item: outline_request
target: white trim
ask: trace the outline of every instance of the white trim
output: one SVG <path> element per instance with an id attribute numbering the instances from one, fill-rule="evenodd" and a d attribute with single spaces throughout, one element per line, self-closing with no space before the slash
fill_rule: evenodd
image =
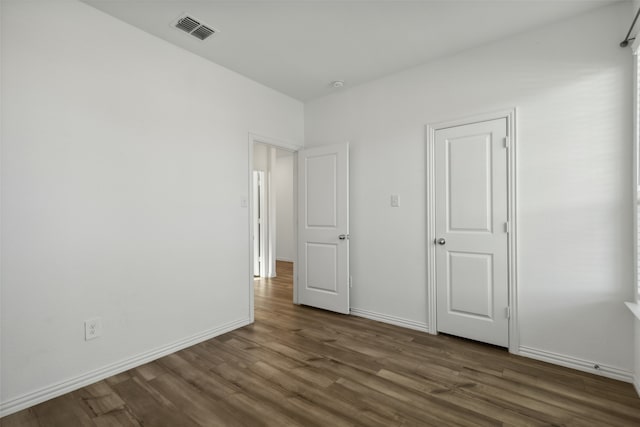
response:
<path id="1" fill-rule="evenodd" d="M 252 211 L 254 230 L 256 230 L 256 225 L 262 223 L 263 227 L 258 227 L 257 236 L 254 236 L 253 243 L 253 248 L 258 250 L 259 256 L 254 259 L 254 276 L 255 274 L 255 265 L 257 261 L 258 267 L 258 276 L 263 277 L 269 277 L 266 271 L 271 270 L 269 265 L 268 252 L 266 249 L 268 238 L 267 227 L 264 225 L 269 223 L 268 209 L 266 209 L 267 204 L 265 201 L 268 190 L 267 175 L 268 177 L 268 168 L 267 171 L 257 170 L 253 170 L 253 175 L 256 180 L 253 187 L 252 200 L 253 206 L 260 206 Z"/>
<path id="2" fill-rule="evenodd" d="M 640 83 L 639 72 L 640 74 L 638 51 L 640 47 L 640 39 L 637 35 L 632 45 L 633 57 L 633 83 L 632 81 L 633 92 L 633 174 L 632 196 L 634 199 L 633 208 L 633 238 L 634 242 L 633 249 L 633 287 L 634 303 L 624 302 L 627 306 L 638 319 L 640 319 L 640 278 L 638 272 L 640 265 L 640 248 L 638 247 L 640 226 L 638 219 L 640 211 L 640 164 L 639 160 L 640 152 L 640 113 L 639 109 L 640 105 Z M 640 372 L 634 372 L 634 379 L 633 384 L 638 395 L 640 396 Z M 634 360 L 640 359 L 640 354 L 636 354 L 639 345 L 636 334 L 634 345 Z M 636 362 L 635 366 L 636 370 L 638 366 Z"/>
<path id="3" fill-rule="evenodd" d="M 249 210 L 248 214 L 249 230 L 248 242 L 249 250 L 249 276 L 248 280 L 250 297 L 249 308 L 251 322 L 254 322 L 254 286 L 253 263 L 254 254 L 253 247 L 253 187 L 252 183 L 253 163 L 253 152 L 254 144 L 259 143 L 270 145 L 275 147 L 293 152 L 294 156 L 293 160 L 294 164 L 293 200 L 294 206 L 294 247 L 295 252 L 294 259 L 290 262 L 294 262 L 293 281 L 293 303 L 298 305 L 297 284 L 297 232 L 298 228 L 297 211 L 297 199 L 298 195 L 297 176 L 297 152 L 303 148 L 303 145 L 292 143 L 275 138 L 263 136 L 255 133 L 249 132 L 248 137 L 248 171 L 249 181 L 248 190 Z"/>
<path id="4" fill-rule="evenodd" d="M 265 196 L 266 202 L 266 238 L 265 245 L 266 249 L 264 253 L 267 255 L 265 264 L 267 268 L 264 276 L 270 278 L 276 277 L 276 264 L 275 266 L 277 226 L 276 221 L 276 191 L 274 190 L 273 175 L 277 162 L 276 157 L 276 148 L 268 148 L 268 171 L 266 175 L 266 192 Z"/>
<path id="5" fill-rule="evenodd" d="M 634 279 L 633 286 L 633 294 L 636 302 L 640 302 L 640 278 L 638 274 L 640 251 L 638 247 L 638 234 L 640 225 L 638 221 L 639 208 L 638 203 L 640 203 L 640 166 L 639 162 L 640 150 L 640 131 L 639 127 L 640 113 L 639 109 L 640 99 L 639 75 L 638 62 L 640 59 L 637 55 L 640 38 L 636 38 L 633 45 L 635 54 L 633 58 L 633 80 L 632 84 L 633 90 L 633 148 L 632 152 L 633 164 L 633 178 L 632 193 L 633 202 L 632 206 L 633 214 L 633 237 L 634 243 L 633 254 L 633 265 L 634 270 L 633 275 Z"/>
<path id="6" fill-rule="evenodd" d="M 254 232 L 253 221 L 254 217 L 253 206 L 254 202 L 253 197 L 253 177 L 254 167 L 253 169 L 254 136 L 249 132 L 248 141 L 248 193 L 248 219 L 249 231 L 248 235 L 249 255 L 248 261 L 249 265 L 249 278 L 248 282 L 249 298 L 249 315 L 251 322 L 254 322 L 254 250 Z"/>
<path id="7" fill-rule="evenodd" d="M 293 263 L 295 261 L 291 258 L 285 257 L 278 257 L 277 256 L 276 261 L 289 262 Z"/>
<path id="8" fill-rule="evenodd" d="M 298 210 L 298 152 L 294 152 L 293 165 L 293 231 L 293 240 L 294 244 L 293 251 L 294 255 L 292 260 L 293 264 L 293 304 L 299 304 L 298 289 L 298 260 L 297 256 L 298 250 L 298 231 L 299 227 Z"/>
<path id="9" fill-rule="evenodd" d="M 432 244 L 436 238 L 435 225 L 435 200 L 436 196 L 435 187 L 435 127 L 428 125 L 426 127 L 426 168 L 425 173 L 426 185 L 426 218 L 427 222 L 426 227 L 426 237 L 427 291 L 427 302 L 429 333 L 437 335 L 437 304 L 436 281 L 436 253 Z"/>
<path id="10" fill-rule="evenodd" d="M 350 314 L 356 316 L 361 317 L 380 322 L 424 332 L 429 332 L 428 324 L 395 316 L 393 316 L 356 308 L 350 308 Z"/>
<path id="11" fill-rule="evenodd" d="M 261 204 L 260 199 L 261 195 L 260 184 L 262 171 L 253 170 L 252 175 L 253 180 L 252 187 L 252 194 L 251 192 L 252 199 L 250 202 L 255 206 Z M 261 269 L 259 257 L 253 257 L 253 272 L 254 276 L 260 276 L 261 274 L 260 267 Z M 260 248 L 261 237 L 256 240 L 252 235 L 253 247 L 253 254 L 262 252 Z M 259 220 L 260 214 L 259 209 L 253 209 L 251 218 L 254 229 Z"/>
<path id="12" fill-rule="evenodd" d="M 252 144 L 255 143 L 261 143 L 278 147 L 279 148 L 294 152 L 301 150 L 304 146 L 295 143 L 291 143 L 280 139 L 263 136 L 255 133 L 249 132 L 249 138 Z"/>
<path id="13" fill-rule="evenodd" d="M 516 108 L 512 108 L 493 112 L 476 114 L 477 115 L 466 116 L 458 119 L 454 119 L 427 124 L 427 127 L 435 130 L 439 130 L 458 126 L 494 120 L 504 118 L 510 119 L 515 117 Z M 510 133 L 509 136 L 513 136 Z"/>
<path id="14" fill-rule="evenodd" d="M 516 108 L 506 112 L 507 121 L 509 128 L 508 132 L 510 141 L 508 156 L 508 219 L 511 228 L 508 237 L 508 257 L 509 279 L 509 300 L 510 308 L 509 331 L 509 351 L 515 354 L 519 354 L 520 340 L 518 317 L 518 272 L 517 267 L 518 263 L 517 248 L 518 225 L 517 216 L 518 193 L 517 188 L 517 129 Z"/>
<path id="15" fill-rule="evenodd" d="M 427 300 L 429 333 L 437 334 L 436 266 L 435 251 L 432 243 L 436 237 L 435 230 L 435 131 L 457 126 L 505 118 L 507 122 L 510 145 L 508 153 L 508 219 L 510 226 L 510 231 L 508 235 L 508 286 L 510 311 L 509 328 L 509 351 L 514 354 L 519 354 L 519 329 L 518 325 L 517 262 L 517 173 L 516 169 L 517 161 L 516 149 L 517 145 L 516 118 L 516 108 L 501 111 L 476 115 L 460 119 L 452 120 L 425 125 L 426 137 L 426 204 L 427 208 L 426 217 L 427 289 Z"/>
<path id="16" fill-rule="evenodd" d="M 256 218 L 259 218 L 260 222 L 258 245 L 261 256 L 259 264 L 259 276 L 265 278 L 272 278 L 276 277 L 275 267 L 276 215 L 276 198 L 273 181 L 273 173 L 276 163 L 276 147 L 262 143 L 258 143 L 265 148 L 266 156 L 266 164 L 264 170 L 253 170 L 252 175 L 259 175 L 259 194 L 255 195 L 256 187 L 252 185 L 252 203 L 251 207 L 253 225 L 255 231 Z M 260 207 L 259 212 L 255 213 L 254 205 L 257 199 Z M 254 240 L 253 245 L 254 251 L 257 245 Z M 254 271 L 256 261 L 254 258 Z M 254 142 L 254 150 L 256 145 Z"/>
<path id="17" fill-rule="evenodd" d="M 599 364 L 599 368 L 595 369 L 596 362 L 586 360 L 560 354 L 532 348 L 531 347 L 521 346 L 519 349 L 519 355 L 530 358 L 590 373 L 630 383 L 634 383 L 634 376 L 632 372 L 623 369 Z"/>
<path id="18" fill-rule="evenodd" d="M 73 391 L 106 378 L 139 366 L 191 346 L 252 323 L 252 319 L 246 318 L 244 319 L 236 320 L 177 341 L 172 343 L 125 359 L 88 372 L 78 376 L 36 390 L 4 402 L 0 403 L 0 418 L 45 401 Z"/>

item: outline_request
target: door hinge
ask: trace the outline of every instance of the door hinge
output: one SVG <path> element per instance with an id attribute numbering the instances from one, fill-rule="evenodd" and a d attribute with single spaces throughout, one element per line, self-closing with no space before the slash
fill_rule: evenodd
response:
<path id="1" fill-rule="evenodd" d="M 511 229 L 510 231 L 510 224 L 509 222 L 505 222 L 504 225 L 504 232 L 506 233 L 510 233 Z"/>
<path id="2" fill-rule="evenodd" d="M 505 316 L 508 320 L 511 316 L 511 312 L 510 307 L 505 307 Z"/>
<path id="3" fill-rule="evenodd" d="M 505 138 L 504 136 L 504 147 L 508 149 L 510 146 L 510 139 L 507 135 Z"/>

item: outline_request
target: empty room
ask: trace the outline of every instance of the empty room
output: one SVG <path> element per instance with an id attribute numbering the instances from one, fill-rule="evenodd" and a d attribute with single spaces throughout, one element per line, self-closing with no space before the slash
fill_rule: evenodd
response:
<path id="1" fill-rule="evenodd" d="M 640 426 L 639 168 L 640 42 L 640 0 L 228 0 L 0 0 L 0 426 L 19 426 Z"/>

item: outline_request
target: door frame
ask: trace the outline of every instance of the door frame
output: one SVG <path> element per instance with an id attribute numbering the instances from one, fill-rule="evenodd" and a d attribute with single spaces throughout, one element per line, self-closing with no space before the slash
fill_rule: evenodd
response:
<path id="1" fill-rule="evenodd" d="M 264 217 L 264 189 L 263 184 L 265 172 L 261 171 L 253 170 L 252 174 L 253 178 L 251 206 L 252 210 L 252 223 L 254 232 L 255 232 L 257 223 L 258 225 Z M 256 276 L 256 262 L 258 276 L 264 277 L 266 275 L 265 260 L 260 264 L 260 256 L 256 256 L 256 249 L 258 249 L 258 253 L 264 254 L 265 238 L 266 234 L 263 226 L 259 230 L 252 239 L 254 243 L 252 247 L 254 251 L 253 264 L 254 265 L 253 269 L 254 279 Z M 255 208 L 257 204 L 260 208 Z M 258 237 L 258 241 L 256 242 L 256 237 Z"/>
<path id="2" fill-rule="evenodd" d="M 253 323 L 255 319 L 254 312 L 254 279 L 253 272 L 254 260 L 253 237 L 254 232 L 253 221 L 253 151 L 255 143 L 261 143 L 292 152 L 294 156 L 293 163 L 293 185 L 294 225 L 294 249 L 293 294 L 293 303 L 298 305 L 297 284 L 297 216 L 298 212 L 297 205 L 298 197 L 297 168 L 297 152 L 304 148 L 302 145 L 288 142 L 275 138 L 264 136 L 250 132 L 248 135 L 248 169 L 247 173 L 248 179 L 248 227 L 249 231 L 248 236 L 249 258 L 249 280 L 248 278 L 250 301 L 249 300 L 250 322 Z"/>
<path id="3" fill-rule="evenodd" d="M 436 252 L 434 242 L 436 235 L 435 214 L 435 133 L 439 130 L 469 124 L 499 119 L 506 119 L 507 125 L 507 133 L 509 141 L 507 160 L 507 213 L 509 226 L 507 255 L 508 271 L 508 299 L 510 308 L 508 346 L 509 352 L 515 354 L 519 352 L 517 265 L 517 159 L 516 107 L 500 111 L 469 116 L 458 119 L 434 123 L 430 123 L 425 126 L 426 136 L 426 145 L 425 149 L 426 161 L 426 225 L 427 287 L 428 327 L 429 333 L 437 335 L 436 262 Z"/>

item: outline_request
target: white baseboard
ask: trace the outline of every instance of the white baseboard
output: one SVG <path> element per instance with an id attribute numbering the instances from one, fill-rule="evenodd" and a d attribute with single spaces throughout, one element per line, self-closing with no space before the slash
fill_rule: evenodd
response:
<path id="1" fill-rule="evenodd" d="M 426 323 L 402 318 L 394 316 L 383 314 L 356 308 L 351 308 L 349 313 L 353 315 L 389 324 L 429 333 L 428 326 Z"/>
<path id="2" fill-rule="evenodd" d="M 294 261 L 294 260 L 289 258 L 283 257 L 277 257 L 276 260 L 277 261 L 291 262 L 292 264 Z"/>
<path id="3" fill-rule="evenodd" d="M 520 345 L 518 355 L 582 371 L 614 379 L 632 383 L 636 386 L 636 390 L 640 390 L 637 383 L 634 380 L 634 376 L 632 372 L 618 368 L 599 364 L 599 368 L 594 368 L 595 362 L 555 353 L 523 346 Z"/>
<path id="4" fill-rule="evenodd" d="M 251 319 L 247 318 L 227 323 L 220 326 L 191 336 L 172 343 L 137 355 L 86 373 L 73 378 L 50 385 L 4 402 L 0 402 L 0 417 L 8 415 L 91 384 L 106 378 L 136 367 L 191 346 L 223 334 L 251 323 Z"/>
<path id="5" fill-rule="evenodd" d="M 635 374 L 633 384 L 636 392 L 640 398 L 640 376 Z"/>

